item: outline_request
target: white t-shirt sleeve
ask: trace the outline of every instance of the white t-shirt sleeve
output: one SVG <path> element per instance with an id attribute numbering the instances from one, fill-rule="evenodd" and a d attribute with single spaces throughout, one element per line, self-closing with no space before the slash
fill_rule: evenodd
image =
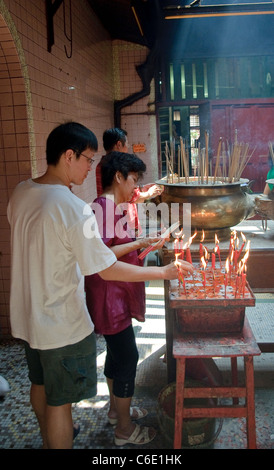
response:
<path id="1" fill-rule="evenodd" d="M 117 259 L 115 255 L 103 242 L 100 235 L 95 217 L 92 211 L 84 216 L 81 222 L 79 222 L 70 229 L 68 235 L 69 241 L 80 268 L 82 275 L 90 275 L 101 271 L 109 267 L 116 262 Z"/>

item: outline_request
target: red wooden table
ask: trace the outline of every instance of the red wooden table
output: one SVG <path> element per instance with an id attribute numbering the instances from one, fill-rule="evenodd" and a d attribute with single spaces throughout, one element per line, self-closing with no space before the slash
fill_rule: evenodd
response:
<path id="1" fill-rule="evenodd" d="M 176 392 L 175 415 L 174 449 L 181 449 L 183 419 L 188 418 L 217 417 L 215 418 L 238 417 L 242 417 L 246 418 L 247 441 L 248 448 L 252 449 L 256 448 L 255 404 L 254 397 L 254 378 L 253 357 L 261 354 L 260 350 L 256 342 L 251 329 L 245 317 L 244 327 L 241 333 L 218 336 L 214 336 L 198 334 L 190 334 L 174 333 L 173 342 L 173 355 L 176 360 Z M 230 386 L 207 387 L 184 387 L 185 379 L 185 365 L 186 359 L 192 358 L 212 358 L 214 357 L 228 357 L 231 361 L 232 382 Z M 184 407 L 184 398 L 202 398 L 232 398 L 232 404 L 224 406 L 219 405 L 203 407 Z M 243 357 L 245 366 L 245 385 L 240 387 L 238 385 L 237 357 Z M 238 405 L 240 397 L 245 397 L 245 403 L 242 405 Z"/>

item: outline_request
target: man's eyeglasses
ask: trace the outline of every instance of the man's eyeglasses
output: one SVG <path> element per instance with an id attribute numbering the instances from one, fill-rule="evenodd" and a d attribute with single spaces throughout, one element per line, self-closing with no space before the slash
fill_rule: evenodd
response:
<path id="1" fill-rule="evenodd" d="M 91 165 L 92 165 L 92 164 L 95 160 L 89 157 L 88 157 L 82 153 L 79 154 L 83 156 L 88 160 L 88 164 Z"/>

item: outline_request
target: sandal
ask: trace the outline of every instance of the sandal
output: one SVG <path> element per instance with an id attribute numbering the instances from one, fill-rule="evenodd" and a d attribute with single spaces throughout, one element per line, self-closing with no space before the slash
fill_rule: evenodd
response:
<path id="1" fill-rule="evenodd" d="M 156 432 L 154 428 L 150 427 L 141 427 L 140 425 L 136 424 L 136 426 L 133 432 L 130 437 L 126 438 L 119 438 L 115 436 L 114 439 L 114 444 L 118 446 L 122 446 L 127 444 L 142 445 L 146 444 L 150 442 L 155 438 L 156 434 Z M 153 430 L 153 434 L 154 435 L 150 436 L 149 431 L 150 431 Z"/>
<path id="2" fill-rule="evenodd" d="M 138 407 L 130 407 L 130 417 L 134 420 L 138 420 L 147 416 L 148 412 L 147 410 L 143 409 L 143 411 Z M 108 416 L 109 423 L 112 425 L 117 425 L 118 421 L 118 419 L 116 418 L 109 418 Z M 137 413 L 137 417 L 133 415 Z"/>

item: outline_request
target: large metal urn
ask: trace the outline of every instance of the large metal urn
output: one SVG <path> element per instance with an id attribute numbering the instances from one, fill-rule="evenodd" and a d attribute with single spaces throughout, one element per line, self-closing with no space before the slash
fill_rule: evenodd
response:
<path id="1" fill-rule="evenodd" d="M 202 184 L 198 184 L 197 179 L 190 177 L 187 183 L 181 182 L 167 183 L 166 178 L 157 181 L 156 183 L 164 186 L 164 190 L 161 196 L 161 202 L 167 203 L 170 207 L 172 203 L 179 203 L 179 212 L 180 222 L 183 226 L 183 203 L 191 203 L 191 227 L 192 231 L 200 232 L 204 231 L 205 239 L 214 240 L 215 232 L 219 239 L 225 239 L 230 235 L 231 227 L 235 226 L 245 219 L 254 215 L 254 199 L 251 194 L 248 194 L 249 180 L 245 179 L 230 183 L 221 181 L 213 181 L 213 177 L 209 177 L 207 183 Z M 195 241 L 199 241 L 197 236 Z"/>

